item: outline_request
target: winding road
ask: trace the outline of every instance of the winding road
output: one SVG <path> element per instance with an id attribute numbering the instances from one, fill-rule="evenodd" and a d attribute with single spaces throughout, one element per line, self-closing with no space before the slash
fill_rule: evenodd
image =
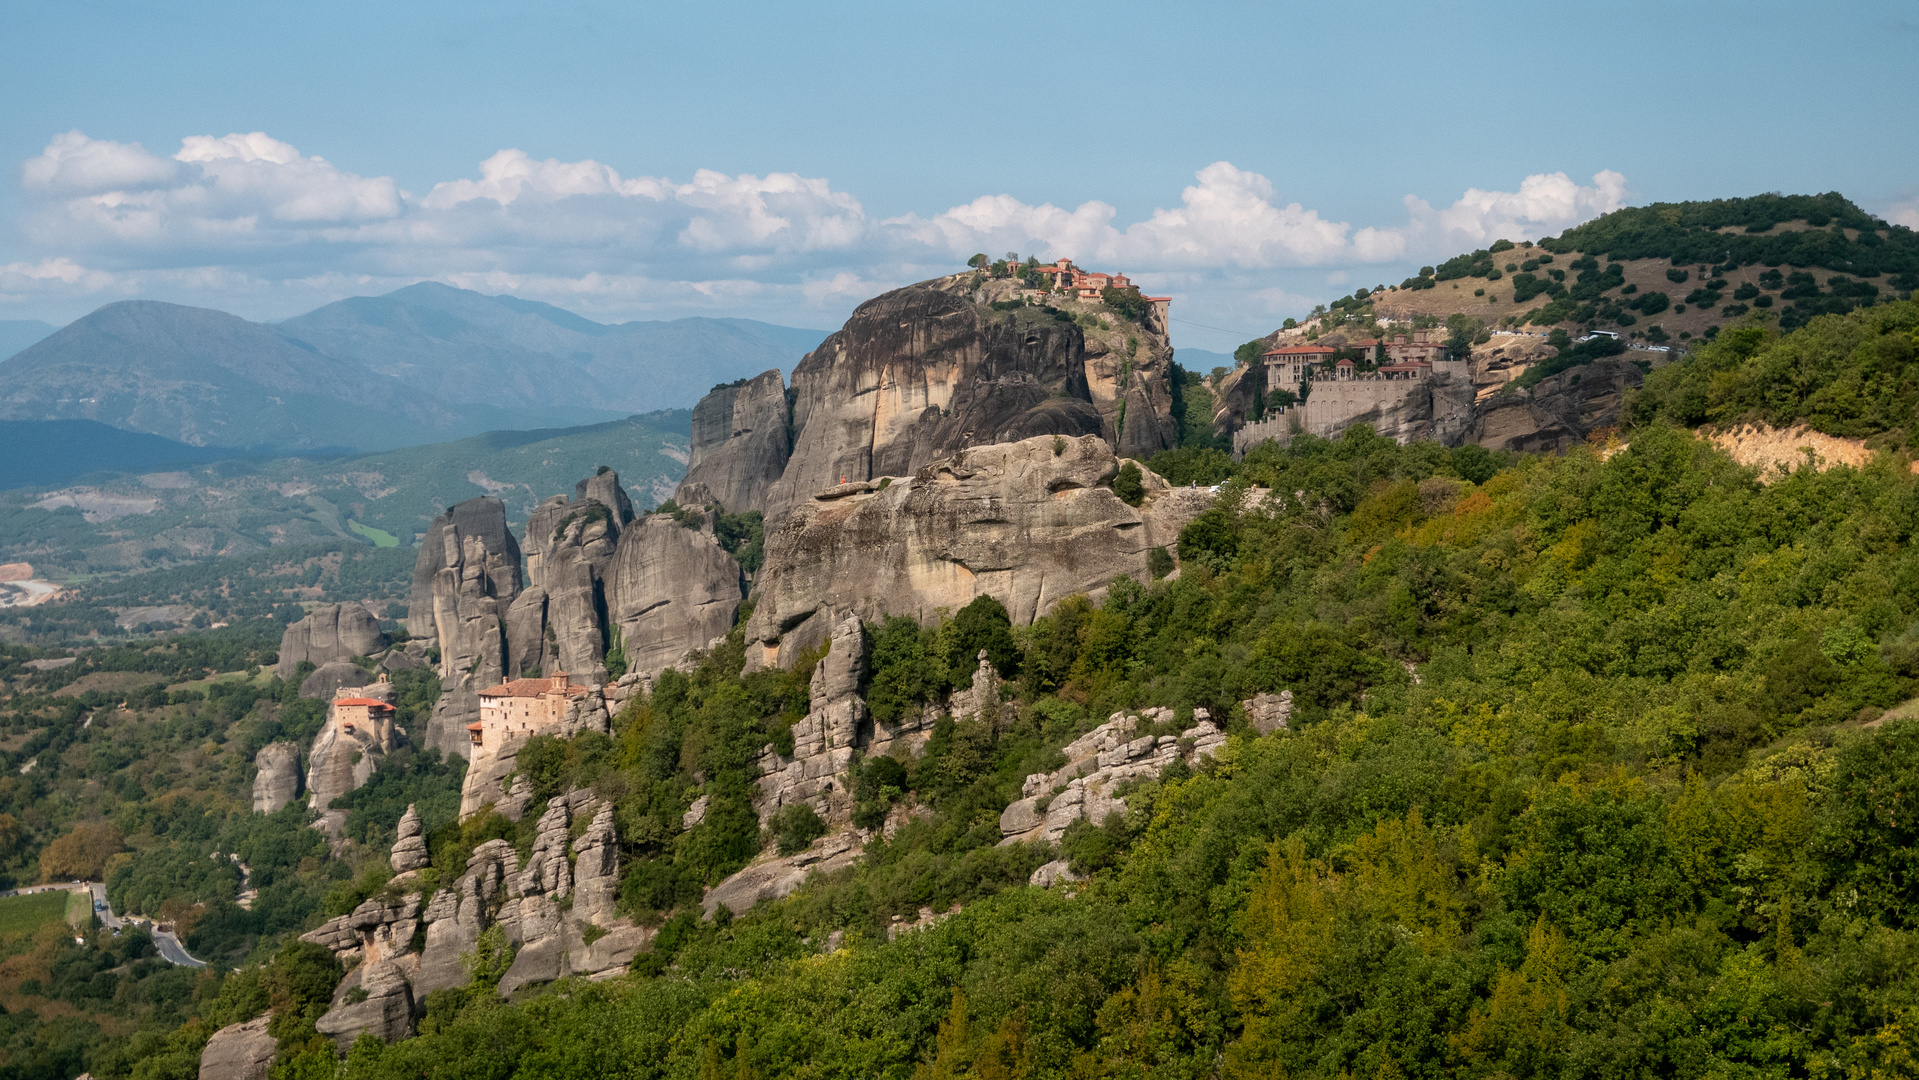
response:
<path id="1" fill-rule="evenodd" d="M 112 911 L 103 882 L 86 882 L 94 904 L 95 913 L 108 928 L 116 930 L 129 925 L 140 925 L 145 927 L 151 935 L 161 956 L 168 961 L 176 965 L 198 968 L 207 967 L 206 963 L 191 956 L 174 932 L 161 930 L 155 924 L 143 919 L 128 920 L 118 916 Z"/>

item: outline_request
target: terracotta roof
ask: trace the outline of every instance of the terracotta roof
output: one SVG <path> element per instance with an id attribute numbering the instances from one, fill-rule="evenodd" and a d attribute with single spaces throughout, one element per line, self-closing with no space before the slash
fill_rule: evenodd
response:
<path id="1" fill-rule="evenodd" d="M 1294 346 L 1270 350 L 1261 355 L 1269 356 L 1278 355 L 1307 355 L 1330 354 L 1337 350 L 1326 346 L 1310 345 L 1308 346 Z"/>
<path id="2" fill-rule="evenodd" d="M 538 679 L 518 679 L 480 691 L 479 697 L 540 697 L 550 693 L 561 693 L 570 696 L 584 695 L 588 692 L 588 688 L 572 686 L 555 687 L 549 677 Z"/>
<path id="3" fill-rule="evenodd" d="M 333 705 L 363 706 L 373 708 L 390 710 L 394 708 L 391 704 L 375 699 L 360 697 L 352 698 L 334 699 Z"/>
<path id="4" fill-rule="evenodd" d="M 1151 302 L 1169 302 L 1172 298 L 1169 296 L 1146 296 L 1144 299 Z"/>

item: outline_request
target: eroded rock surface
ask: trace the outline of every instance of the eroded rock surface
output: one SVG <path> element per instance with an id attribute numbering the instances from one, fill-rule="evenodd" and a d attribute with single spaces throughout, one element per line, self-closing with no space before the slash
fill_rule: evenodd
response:
<path id="1" fill-rule="evenodd" d="M 791 451 L 788 430 L 789 405 L 781 373 L 775 368 L 739 385 L 718 387 L 699 401 L 692 414 L 691 459 L 681 490 L 695 502 L 716 501 L 729 513 L 765 511 L 767 494 L 785 468 Z"/>
<path id="2" fill-rule="evenodd" d="M 1098 436 L 1042 437 L 971 448 L 888 483 L 861 482 L 831 487 L 792 509 L 768 535 L 766 563 L 758 580 L 759 602 L 747 627 L 748 669 L 791 663 L 797 651 L 818 645 L 829 628 L 821 612 L 852 612 L 871 622 L 889 613 L 928 622 L 942 609 L 953 612 L 983 594 L 1003 603 L 1016 624 L 1025 624 L 1075 592 L 1099 596 L 1117 574 L 1150 581 L 1149 554 L 1154 547 L 1175 548 L 1179 531 L 1213 498 L 1205 489 L 1173 489 L 1146 469 L 1147 501 L 1137 509 L 1120 500 L 1109 487 L 1121 463 Z"/>
<path id="3" fill-rule="evenodd" d="M 1029 775 L 1022 786 L 1022 798 L 1009 805 L 1001 817 L 1002 844 L 1020 842 L 1056 842 L 1073 822 L 1083 819 L 1102 825 L 1110 814 L 1124 814 L 1127 807 L 1115 791 L 1126 782 L 1156 778 L 1176 760 L 1191 764 L 1214 755 L 1226 742 L 1225 736 L 1203 710 L 1194 710 L 1194 725 L 1178 735 L 1142 733 L 1147 726 L 1168 724 L 1175 718 L 1171 709 L 1148 709 L 1137 715 L 1117 714 L 1064 748 L 1067 764 L 1054 772 Z"/>
<path id="4" fill-rule="evenodd" d="M 415 805 L 410 804 L 398 824 L 396 841 L 390 853 L 390 866 L 398 873 L 402 874 L 426 868 L 430 859 L 423 826 Z"/>
<path id="5" fill-rule="evenodd" d="M 255 812 L 272 814 L 290 804 L 299 796 L 302 786 L 302 774 L 299 748 L 291 742 L 275 742 L 263 747 L 255 757 L 256 775 L 253 790 L 253 808 Z"/>
<path id="6" fill-rule="evenodd" d="M 531 856 L 523 868 L 511 842 L 496 839 L 477 846 L 459 877 L 439 888 L 423 908 L 419 882 L 417 815 L 410 809 L 392 857 L 396 871 L 407 865 L 383 893 L 301 937 L 333 950 L 344 962 L 359 962 L 335 991 L 333 1004 L 318 1026 L 344 1049 L 364 1031 L 391 1041 L 408 1036 L 429 993 L 468 984 L 467 956 L 480 947 L 481 935 L 495 925 L 518 952 L 498 988 L 507 997 L 520 987 L 574 975 L 596 978 L 620 974 L 651 940 L 652 933 L 615 914 L 620 864 L 611 806 L 587 790 L 552 798 L 541 818 Z M 579 839 L 568 842 L 576 824 L 585 822 Z"/>
<path id="7" fill-rule="evenodd" d="M 1626 392 L 1641 385 L 1644 376 L 1636 365 L 1622 358 L 1603 358 L 1544 379 L 1528 390 L 1514 388 L 1494 395 L 1482 402 L 1466 440 L 1491 449 L 1530 452 L 1558 451 L 1579 444 L 1592 432 L 1618 424 Z"/>
<path id="8" fill-rule="evenodd" d="M 316 668 L 334 661 L 345 661 L 357 656 L 371 656 L 385 648 L 385 639 L 376 620 L 361 604 L 321 604 L 284 630 L 275 671 L 282 680 L 292 680 L 301 661 L 311 661 Z"/>

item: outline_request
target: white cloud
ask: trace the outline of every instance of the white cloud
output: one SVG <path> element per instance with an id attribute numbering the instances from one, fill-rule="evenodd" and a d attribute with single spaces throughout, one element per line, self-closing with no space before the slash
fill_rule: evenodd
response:
<path id="1" fill-rule="evenodd" d="M 1901 225 L 1919 231 L 1919 197 L 1892 204 L 1885 213 L 1885 219 L 1892 224 Z"/>
<path id="2" fill-rule="evenodd" d="M 97 192 L 162 184 L 174 178 L 179 169 L 173 163 L 149 154 L 137 143 L 124 144 L 90 139 L 77 129 L 54 137 L 40 155 L 30 159 L 22 166 L 22 183 L 32 192 L 80 193 Z"/>
<path id="3" fill-rule="evenodd" d="M 951 270 L 974 251 L 1017 251 L 1125 272 L 1225 326 L 1257 324 L 1306 305 L 1318 282 L 1398 276 L 1378 264 L 1447 257 L 1499 238 L 1524 239 L 1554 232 L 1624 204 L 1625 178 L 1603 171 L 1586 187 L 1557 172 L 1528 176 L 1512 192 L 1471 189 L 1444 210 L 1408 195 L 1404 223 L 1355 226 L 1283 198 L 1268 178 L 1220 160 L 1197 171 L 1176 202 L 1128 224 L 1109 203 L 1091 199 L 1069 209 L 992 194 L 931 214 L 873 220 L 856 197 L 821 178 L 698 171 L 688 180 L 624 175 L 598 160 L 537 160 L 517 149 L 503 149 L 480 163 L 475 176 L 437 182 L 422 196 L 407 195 L 389 176 L 360 176 L 261 132 L 188 136 L 171 159 L 75 131 L 57 136 L 21 169 L 25 207 L 20 225 L 40 262 L 74 275 L 31 277 L 26 262 L 0 268 L 0 295 L 19 295 L 3 283 L 35 281 L 78 294 L 137 295 L 152 289 L 221 307 L 223 297 L 279 302 L 278 316 L 342 295 L 379 291 L 426 277 L 472 288 L 535 296 L 605 318 L 725 311 L 828 325 L 861 300 L 896 284 Z"/>

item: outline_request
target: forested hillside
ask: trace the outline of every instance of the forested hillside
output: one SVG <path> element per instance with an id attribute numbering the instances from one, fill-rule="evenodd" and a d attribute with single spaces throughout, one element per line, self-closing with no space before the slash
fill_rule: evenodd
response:
<path id="1" fill-rule="evenodd" d="M 918 757 L 868 759 L 857 768 L 857 814 L 904 819 L 853 868 L 751 911 L 702 918 L 701 893 L 766 845 L 803 847 L 814 823 L 792 814 L 764 836 L 747 802 L 761 746 L 781 743 L 805 706 L 810 667 L 742 675 L 739 631 L 689 675 L 668 674 L 615 718 L 611 735 L 534 740 L 519 759 L 537 797 L 523 821 L 430 819 L 433 882 L 451 882 L 479 842 L 501 837 L 527 850 L 542 800 L 584 784 L 614 801 L 624 855 L 621 910 L 662 930 L 626 978 L 496 995 L 504 942 L 474 951 L 471 986 L 430 996 L 418 1036 L 389 1047 L 364 1038 L 339 1067 L 347 1076 L 976 1077 L 1910 1075 L 1919 1020 L 1919 717 L 1919 479 L 1896 449 L 1867 465 L 1758 477 L 1683 424 L 1800 418 L 1902 446 L 1918 305 L 1899 303 L 1817 318 L 1793 333 L 1742 327 L 1654 374 L 1618 439 L 1558 456 L 1502 457 L 1476 447 L 1399 446 L 1364 429 L 1255 448 L 1241 464 L 1193 446 L 1154 462 L 1227 480 L 1222 500 L 1180 535 L 1178 575 L 1065 602 L 1027 629 L 980 601 L 931 628 L 891 619 L 870 625 L 872 710 L 904 710 L 966 680 L 981 649 L 1006 675 L 1011 719 L 942 721 Z M 62 1043 L 48 999 L 7 998 L 15 1075 L 50 1076 L 82 1063 L 97 1076 L 190 1076 L 213 1027 L 269 1011 L 285 1077 L 334 1075 L 334 1050 L 312 1027 L 339 975 L 323 949 L 278 945 L 270 928 L 344 909 L 382 886 L 376 856 L 404 802 L 445 798 L 446 768 L 422 757 L 393 761 L 367 789 L 352 860 L 313 863 L 276 820 L 155 793 L 140 761 L 105 732 L 169 731 L 168 752 L 208 770 L 271 725 L 296 722 L 268 679 L 228 704 L 144 697 L 131 718 L 75 729 L 77 674 L 29 674 L 16 663 L 7 672 L 17 731 L 68 724 L 5 789 L 24 874 L 51 837 L 112 824 L 127 848 L 114 889 L 200 916 L 245 970 L 203 974 L 161 1014 Z M 1225 718 L 1232 738 L 1217 759 L 1132 786 L 1124 815 L 1073 826 L 1057 848 L 1000 844 L 999 813 L 1068 741 L 1119 710 L 1161 705 Z M 232 878 L 172 871 L 243 843 L 279 875 L 282 900 L 231 923 Z M 1295 695 L 1290 729 L 1259 736 L 1238 702 L 1278 689 Z M 109 949 L 23 942 L 17 956 L 90 956 L 111 972 Z M 1085 879 L 1041 890 L 1027 875 L 1058 854 Z M 1819 396 L 1819 386 L 1848 379 L 1865 405 L 1849 414 Z M 259 663 L 257 651 L 195 666 Z"/>

